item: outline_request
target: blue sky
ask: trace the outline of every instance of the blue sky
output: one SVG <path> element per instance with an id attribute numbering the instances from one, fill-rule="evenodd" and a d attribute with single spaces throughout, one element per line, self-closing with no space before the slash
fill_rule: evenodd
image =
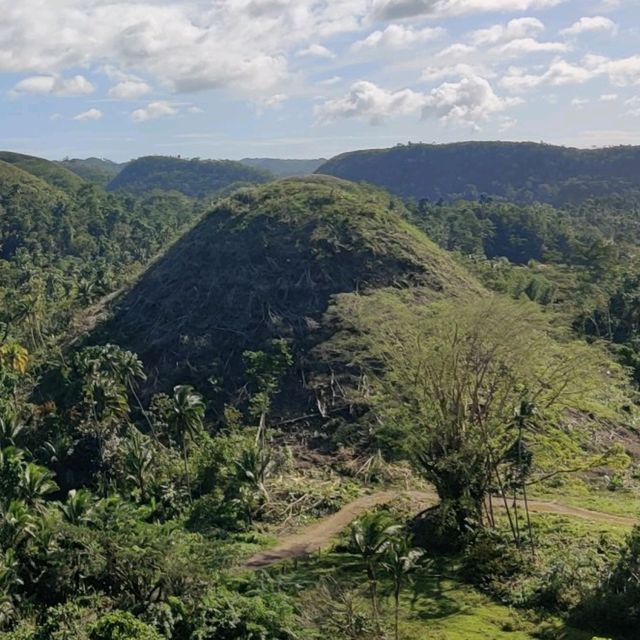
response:
<path id="1" fill-rule="evenodd" d="M 120 160 L 151 154 L 222 158 L 265 156 L 297 158 L 327 156 L 352 149 L 391 146 L 399 142 L 444 142 L 471 139 L 533 140 L 586 147 L 619 144 L 640 144 L 640 0 L 129 0 L 0 0 L 0 147 L 51 158 L 99 156 Z"/>

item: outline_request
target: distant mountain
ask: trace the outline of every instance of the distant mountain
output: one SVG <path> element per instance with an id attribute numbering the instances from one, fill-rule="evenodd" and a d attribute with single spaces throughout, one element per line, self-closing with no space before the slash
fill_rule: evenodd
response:
<path id="1" fill-rule="evenodd" d="M 155 190 L 170 191 L 177 191 L 192 197 L 202 197 L 219 193 L 235 184 L 250 183 L 263 183 L 273 178 L 271 174 L 263 170 L 250 167 L 235 161 L 221 160 L 182 159 L 174 157 L 150 156 L 131 161 L 107 186 L 109 191 L 123 190 L 134 194 L 139 194 Z"/>
<path id="2" fill-rule="evenodd" d="M 67 193 L 75 193 L 82 187 L 87 184 L 80 176 L 55 162 L 32 156 L 6 151 L 0 151 L 0 161 L 10 164 L 23 170 L 51 185 Z"/>
<path id="3" fill-rule="evenodd" d="M 383 187 L 402 197 L 431 200 L 465 198 L 477 199 L 481 194 L 504 197 L 519 202 L 540 201 L 556 204 L 581 201 L 589 197 L 640 191 L 640 147 L 624 146 L 587 150 L 533 143 L 487 142 L 466 142 L 462 143 L 436 145 L 418 144 L 400 145 L 387 149 L 357 151 L 340 155 L 323 164 L 316 172 L 355 181 L 363 181 Z"/>
<path id="4" fill-rule="evenodd" d="M 240 161 L 244 165 L 268 171 L 278 177 L 287 177 L 304 176 L 312 174 L 323 164 L 326 162 L 326 158 L 312 159 L 286 159 L 264 158 L 245 158 Z"/>
<path id="5" fill-rule="evenodd" d="M 126 163 L 119 164 L 107 159 L 101 158 L 92 157 L 84 159 L 65 159 L 57 163 L 75 173 L 87 181 L 105 188 L 126 165 Z"/>

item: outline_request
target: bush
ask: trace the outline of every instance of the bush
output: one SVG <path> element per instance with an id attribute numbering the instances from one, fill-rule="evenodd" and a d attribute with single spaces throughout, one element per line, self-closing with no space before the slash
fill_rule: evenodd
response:
<path id="1" fill-rule="evenodd" d="M 91 629 L 90 636 L 90 640 L 162 640 L 162 636 L 152 627 L 139 620 L 130 613 L 121 611 L 115 611 L 110 613 L 103 615 Z"/>
<path id="2" fill-rule="evenodd" d="M 293 626 L 293 609 L 284 595 L 276 594 L 246 595 L 220 588 L 206 597 L 196 613 L 195 624 L 192 640 L 288 640 L 294 637 L 291 630 Z"/>

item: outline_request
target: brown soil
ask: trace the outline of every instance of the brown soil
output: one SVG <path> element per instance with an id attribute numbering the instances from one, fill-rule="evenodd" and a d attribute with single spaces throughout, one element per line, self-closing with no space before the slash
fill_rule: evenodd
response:
<path id="1" fill-rule="evenodd" d="M 334 514 L 304 529 L 300 532 L 283 538 L 274 548 L 254 554 L 244 565 L 245 568 L 256 569 L 264 568 L 283 560 L 306 557 L 325 548 L 338 533 L 346 527 L 361 514 L 375 506 L 391 503 L 402 498 L 408 498 L 421 510 L 437 503 L 436 492 L 418 491 L 385 491 L 363 496 L 348 504 Z M 638 523 L 637 519 L 551 502 L 529 500 L 529 507 L 532 512 L 564 515 L 590 521 L 632 527 Z M 496 501 L 494 507 L 499 506 Z"/>

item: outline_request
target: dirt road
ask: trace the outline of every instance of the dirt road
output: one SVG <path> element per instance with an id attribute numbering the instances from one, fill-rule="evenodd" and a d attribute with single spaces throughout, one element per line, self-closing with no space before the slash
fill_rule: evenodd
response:
<path id="1" fill-rule="evenodd" d="M 391 503 L 396 500 L 409 498 L 416 506 L 416 511 L 435 505 L 438 500 L 435 492 L 401 491 L 385 491 L 362 496 L 348 504 L 334 514 L 304 529 L 300 532 L 283 538 L 274 548 L 257 553 L 248 560 L 244 566 L 253 569 L 264 568 L 282 560 L 304 557 L 324 548 L 346 527 L 361 514 L 374 506 Z M 565 515 L 591 521 L 631 527 L 639 523 L 635 518 L 614 515 L 566 505 L 554 502 L 530 500 L 529 507 L 532 512 Z M 500 508 L 495 500 L 494 506 Z"/>

